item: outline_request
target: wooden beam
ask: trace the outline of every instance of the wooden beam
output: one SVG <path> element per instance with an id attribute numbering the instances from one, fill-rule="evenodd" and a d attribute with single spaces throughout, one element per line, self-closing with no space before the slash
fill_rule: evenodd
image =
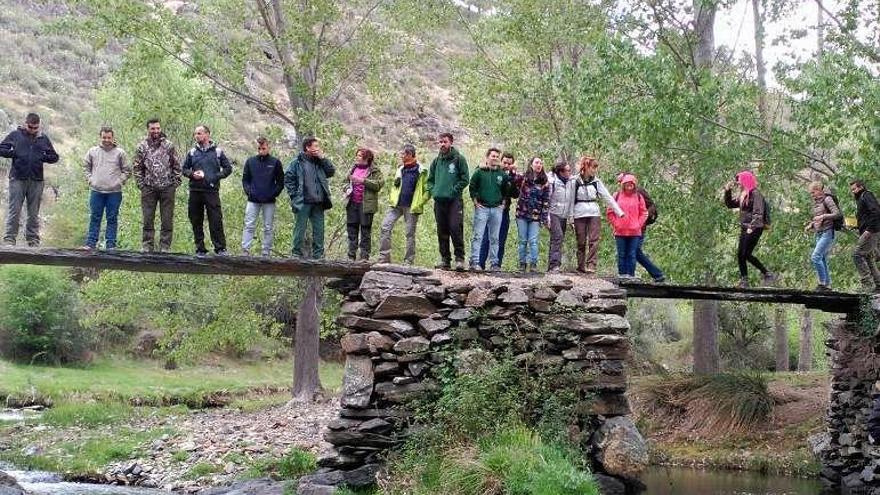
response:
<path id="1" fill-rule="evenodd" d="M 371 263 L 293 258 L 272 258 L 210 255 L 202 257 L 192 255 L 165 253 L 147 253 L 111 250 L 107 251 L 93 251 L 73 249 L 60 249 L 40 248 L 34 249 L 0 248 L 0 264 L 24 264 L 62 266 L 127 271 L 210 275 L 324 277 L 347 278 L 359 278 L 371 269 Z"/>
<path id="2" fill-rule="evenodd" d="M 642 298 L 735 301 L 802 305 L 809 308 L 834 313 L 853 313 L 859 311 L 862 295 L 838 292 L 821 292 L 779 288 L 755 288 L 717 287 L 681 285 L 651 284 L 627 280 L 616 280 L 619 286 L 627 291 L 627 297 Z"/>

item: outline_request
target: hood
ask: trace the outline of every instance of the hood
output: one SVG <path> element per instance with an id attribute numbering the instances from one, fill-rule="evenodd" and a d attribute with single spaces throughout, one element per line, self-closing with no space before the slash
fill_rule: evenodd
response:
<path id="1" fill-rule="evenodd" d="M 757 187 L 758 183 L 755 175 L 751 171 L 746 170 L 739 172 L 736 176 L 737 181 L 746 193 L 749 193 Z"/>
<path id="2" fill-rule="evenodd" d="M 635 175 L 633 174 L 628 173 L 624 174 L 621 174 L 618 178 L 618 182 L 622 185 L 629 182 L 633 183 L 634 185 L 638 185 L 637 179 Z"/>

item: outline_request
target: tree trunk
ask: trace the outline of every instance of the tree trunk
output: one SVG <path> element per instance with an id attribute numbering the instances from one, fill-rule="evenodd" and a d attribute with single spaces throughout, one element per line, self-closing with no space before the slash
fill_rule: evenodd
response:
<path id="1" fill-rule="evenodd" d="M 812 314 L 811 310 L 805 307 L 803 310 L 800 331 L 800 340 L 798 362 L 798 371 L 803 372 L 812 371 L 812 365 L 813 348 L 812 337 Z"/>
<path id="2" fill-rule="evenodd" d="M 762 120 L 762 126 L 769 131 L 770 123 L 768 116 L 766 97 L 767 92 L 766 75 L 766 66 L 764 58 L 764 16 L 762 10 L 763 5 L 763 0 L 752 0 L 754 23 L 755 53 L 757 81 L 759 91 L 758 96 L 758 106 L 759 114 Z"/>
<path id="3" fill-rule="evenodd" d="M 319 374 L 320 311 L 323 298 L 323 279 L 318 277 L 311 277 L 306 280 L 306 288 L 298 312 L 296 323 L 292 396 L 296 400 L 313 401 L 322 389 Z"/>
<path id="4" fill-rule="evenodd" d="M 718 330 L 718 301 L 693 301 L 693 356 L 695 373 L 717 373 L 720 369 L 720 361 L 717 342 Z M 715 2 L 707 2 L 703 0 L 693 0 L 693 6 L 695 15 L 693 35 L 697 38 L 697 45 L 694 54 L 695 69 L 711 70 L 714 57 L 714 20 L 717 7 Z M 708 149 L 710 147 L 712 138 L 708 124 L 704 124 L 700 131 L 701 140 Z M 711 190 L 712 186 L 699 182 L 695 187 L 698 192 Z M 711 272 L 707 272 L 704 280 L 707 284 L 712 282 L 714 278 Z M 706 242 L 705 236 L 700 236 L 696 240 Z M 699 87 L 694 89 L 699 92 Z"/>
<path id="5" fill-rule="evenodd" d="M 817 1 L 817 55 L 821 57 L 824 53 L 825 36 L 824 21 L 824 12 L 821 3 L 821 1 Z"/>
<path id="6" fill-rule="evenodd" d="M 786 309 L 779 304 L 775 310 L 775 323 L 774 327 L 775 331 L 774 347 L 775 361 L 775 368 L 777 372 L 789 371 L 788 327 Z"/>
<path id="7" fill-rule="evenodd" d="M 718 301 L 693 301 L 693 373 L 704 374 L 716 373 L 720 371 L 720 361 L 717 342 L 718 328 Z"/>

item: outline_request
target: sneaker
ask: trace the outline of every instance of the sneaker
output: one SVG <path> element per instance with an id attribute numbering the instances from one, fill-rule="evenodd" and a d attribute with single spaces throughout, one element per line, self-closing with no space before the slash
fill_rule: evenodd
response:
<path id="1" fill-rule="evenodd" d="M 466 271 L 465 268 L 465 264 L 463 260 L 457 260 L 455 263 L 455 271 L 460 272 L 462 272 Z"/>
<path id="2" fill-rule="evenodd" d="M 434 269 L 447 270 L 451 270 L 451 266 L 449 261 L 443 261 L 435 265 Z"/>
<path id="3" fill-rule="evenodd" d="M 242 249 L 241 254 L 243 256 L 251 256 L 251 254 L 249 250 L 247 249 Z"/>
<path id="4" fill-rule="evenodd" d="M 201 258 L 202 257 L 206 257 L 208 254 L 208 252 L 199 250 L 200 251 L 196 251 L 196 256 Z"/>
<path id="5" fill-rule="evenodd" d="M 737 286 L 739 288 L 749 288 L 750 286 L 749 282 L 747 278 L 741 278 Z"/>
<path id="6" fill-rule="evenodd" d="M 768 272 L 762 275 L 762 284 L 766 286 L 774 286 L 778 280 L 778 276 L 772 272 Z"/>
<path id="7" fill-rule="evenodd" d="M 548 273 L 560 273 L 561 271 L 561 270 L 559 266 L 555 266 L 548 269 Z"/>
<path id="8" fill-rule="evenodd" d="M 216 251 L 216 255 L 219 256 L 227 256 L 228 254 L 227 250 L 225 249 L 220 249 Z"/>
<path id="9" fill-rule="evenodd" d="M 497 265 L 492 265 L 488 270 L 488 271 L 493 272 L 499 272 L 501 271 L 501 267 Z"/>
<path id="10" fill-rule="evenodd" d="M 665 276 L 660 276 L 658 277 L 653 279 L 653 282 L 659 284 L 665 283 L 666 281 L 666 280 Z"/>
<path id="11" fill-rule="evenodd" d="M 519 266 L 519 271 L 523 273 L 526 273 L 528 270 L 528 264 L 526 263 L 520 263 Z"/>
<path id="12" fill-rule="evenodd" d="M 832 291 L 830 285 L 820 284 L 818 284 L 815 289 L 816 292 L 828 292 Z"/>
<path id="13" fill-rule="evenodd" d="M 82 250 L 90 251 L 95 249 L 95 247 L 93 246 L 88 245 L 84 245 L 79 248 Z"/>
<path id="14" fill-rule="evenodd" d="M 480 272 L 484 270 L 479 266 L 480 265 L 475 264 L 471 264 L 469 267 L 469 271 L 474 272 Z"/>

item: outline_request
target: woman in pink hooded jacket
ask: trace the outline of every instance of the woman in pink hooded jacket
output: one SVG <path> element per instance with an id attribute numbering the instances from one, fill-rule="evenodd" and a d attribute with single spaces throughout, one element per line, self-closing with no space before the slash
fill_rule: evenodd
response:
<path id="1" fill-rule="evenodd" d="M 645 224 L 648 217 L 648 212 L 644 198 L 638 192 L 636 186 L 637 180 L 634 174 L 624 174 L 620 179 L 621 188 L 615 196 L 616 203 L 625 214 L 621 217 L 617 216 L 611 208 L 607 209 L 606 214 L 609 223 L 612 227 L 617 249 L 618 274 L 623 277 L 635 277 L 636 255 Z"/>
<path id="2" fill-rule="evenodd" d="M 761 272 L 764 285 L 772 285 L 777 279 L 753 254 L 765 227 L 765 214 L 766 202 L 759 190 L 756 177 L 750 170 L 740 171 L 736 176 L 736 181 L 739 185 L 740 191 L 738 196 L 734 197 L 732 191 L 734 184 L 731 182 L 726 185 L 724 193 L 724 200 L 727 207 L 739 209 L 741 231 L 739 237 L 737 257 L 740 276 L 739 286 L 743 288 L 749 287 L 747 267 L 747 262 L 752 264 Z"/>

